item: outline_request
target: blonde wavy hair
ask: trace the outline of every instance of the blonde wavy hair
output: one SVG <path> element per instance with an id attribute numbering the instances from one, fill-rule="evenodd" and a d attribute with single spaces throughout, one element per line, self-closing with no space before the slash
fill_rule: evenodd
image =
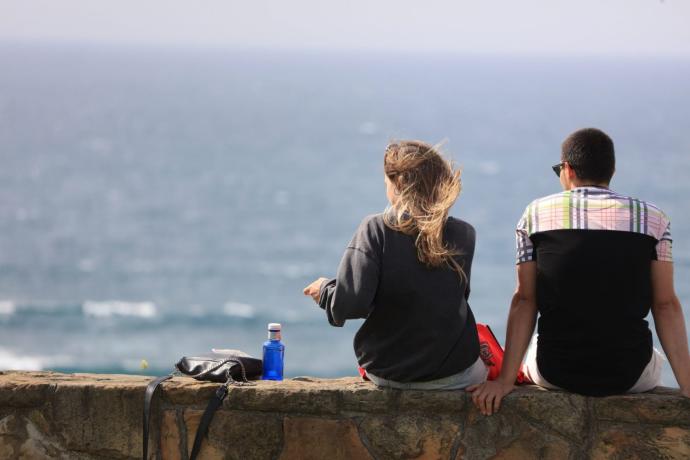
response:
<path id="1" fill-rule="evenodd" d="M 455 169 L 451 162 L 443 158 L 435 146 L 416 140 L 406 140 L 391 143 L 387 146 L 384 157 L 384 173 L 397 189 L 397 198 L 393 206 L 384 213 L 384 222 L 389 228 L 416 237 L 415 242 L 419 261 L 429 267 L 439 267 L 446 264 L 456 271 L 466 281 L 466 275 L 454 257 L 462 253 L 456 248 L 448 245 L 443 238 L 443 232 L 448 216 L 449 210 L 456 200 L 462 188 L 459 170 Z"/>

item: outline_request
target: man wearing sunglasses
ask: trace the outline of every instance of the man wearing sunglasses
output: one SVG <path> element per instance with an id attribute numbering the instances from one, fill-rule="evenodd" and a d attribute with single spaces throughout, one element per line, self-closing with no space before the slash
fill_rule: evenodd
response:
<path id="1" fill-rule="evenodd" d="M 690 398 L 690 357 L 683 313 L 673 285 L 672 243 L 669 218 L 653 204 L 617 193 L 608 187 L 615 170 L 614 143 L 603 131 L 590 128 L 576 131 L 566 138 L 562 145 L 561 161 L 552 167 L 559 179 L 564 192 L 537 199 L 527 207 L 517 226 L 517 288 L 510 307 L 503 369 L 497 380 L 468 388 L 478 409 L 487 416 L 498 410 L 502 398 L 511 391 L 526 350 L 524 371 L 535 384 L 551 389 L 561 389 L 592 396 L 648 391 L 660 384 L 662 357 L 652 346 L 652 334 L 645 319 L 651 310 L 660 342 L 669 360 L 683 395 Z M 538 334 L 530 341 L 538 317 Z"/>

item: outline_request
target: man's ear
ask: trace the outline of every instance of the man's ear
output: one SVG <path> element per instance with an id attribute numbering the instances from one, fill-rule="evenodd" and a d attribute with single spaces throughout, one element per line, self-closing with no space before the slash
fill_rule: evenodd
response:
<path id="1" fill-rule="evenodd" d="M 577 179 L 577 174 L 576 174 L 574 169 L 571 167 L 570 163 L 566 162 L 566 169 L 565 171 L 569 180 L 572 181 L 576 179 Z"/>

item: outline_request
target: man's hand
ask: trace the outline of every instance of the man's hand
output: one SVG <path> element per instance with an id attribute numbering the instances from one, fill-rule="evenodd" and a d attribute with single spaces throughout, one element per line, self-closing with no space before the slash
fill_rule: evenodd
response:
<path id="1" fill-rule="evenodd" d="M 507 384 L 497 381 L 487 381 L 481 384 L 473 385 L 466 388 L 466 391 L 471 392 L 473 401 L 480 412 L 484 415 L 491 415 L 499 410 L 502 399 L 508 394 L 514 390 L 515 386 L 512 384 Z"/>
<path id="2" fill-rule="evenodd" d="M 521 263 L 517 267 L 518 284 L 512 300 L 508 318 L 505 353 L 501 373 L 497 380 L 467 387 L 466 391 L 471 392 L 473 401 L 481 413 L 485 415 L 491 415 L 498 410 L 502 399 L 514 389 L 514 382 L 534 329 L 537 315 L 536 294 L 536 282 L 537 268 L 535 261 Z"/>
<path id="3" fill-rule="evenodd" d="M 321 277 L 316 280 L 303 289 L 304 295 L 311 296 L 313 300 L 317 303 L 319 303 L 320 297 L 320 288 L 323 282 L 328 280 L 328 278 Z"/>

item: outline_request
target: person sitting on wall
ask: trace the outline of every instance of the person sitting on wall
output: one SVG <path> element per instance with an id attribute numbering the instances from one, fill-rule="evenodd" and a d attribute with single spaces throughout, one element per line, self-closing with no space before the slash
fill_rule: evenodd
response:
<path id="1" fill-rule="evenodd" d="M 537 199 L 528 205 L 517 227 L 517 286 L 509 312 L 503 369 L 498 379 L 468 388 L 478 409 L 487 416 L 498 410 L 502 398 L 513 390 L 515 378 L 526 350 L 524 370 L 533 383 L 548 389 L 562 389 L 586 395 L 598 396 L 649 391 L 660 384 L 662 357 L 652 346 L 652 335 L 645 319 L 651 309 L 660 342 L 669 360 L 683 395 L 690 398 L 690 358 L 683 311 L 673 286 L 672 243 L 669 218 L 659 208 L 648 202 L 616 193 L 608 187 L 615 170 L 614 144 L 608 135 L 595 128 L 576 130 L 562 144 L 561 161 L 552 168 L 560 179 L 564 192 Z M 538 334 L 530 341 L 538 314 Z"/>
<path id="2" fill-rule="evenodd" d="M 479 356 L 479 344 L 476 324 L 469 303 L 471 268 L 475 246 L 475 231 L 471 224 L 447 215 L 461 190 L 460 173 L 430 145 L 419 141 L 402 141 L 388 145 L 384 155 L 384 178 L 387 196 L 391 206 L 383 213 L 365 218 L 346 249 L 334 279 L 319 278 L 304 289 L 304 294 L 312 297 L 326 313 L 331 326 L 343 326 L 347 319 L 365 318 L 355 337 L 354 344 L 357 360 L 369 379 L 379 386 L 407 389 L 460 389 L 485 381 L 488 370 Z"/>

